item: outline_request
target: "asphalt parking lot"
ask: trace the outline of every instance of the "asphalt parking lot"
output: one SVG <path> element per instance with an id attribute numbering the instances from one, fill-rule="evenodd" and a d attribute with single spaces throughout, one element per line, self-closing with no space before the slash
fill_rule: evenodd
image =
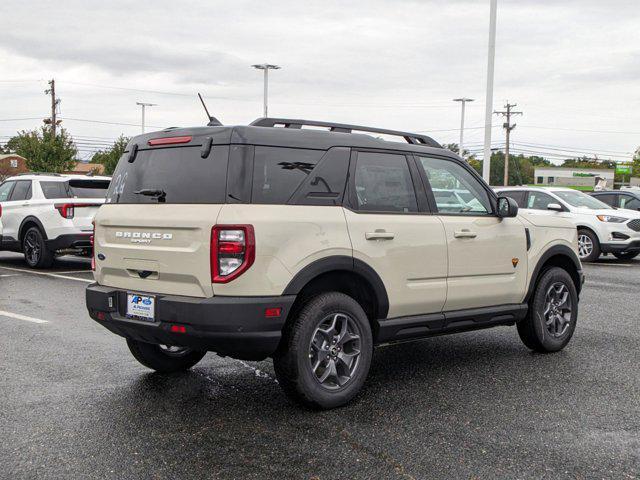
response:
<path id="1" fill-rule="evenodd" d="M 640 315 L 637 303 L 640 286 L 640 261 L 624 262 L 603 261 L 585 267 L 587 281 L 581 298 L 578 328 L 571 344 L 560 354 L 532 355 L 521 343 L 514 328 L 505 327 L 377 349 L 364 393 L 348 407 L 328 412 L 309 412 L 289 403 L 277 387 L 271 362 L 243 362 L 210 354 L 189 373 L 163 377 L 142 368 L 129 353 L 124 341 L 90 320 L 84 307 L 84 288 L 92 279 L 87 260 L 64 257 L 51 271 L 29 272 L 19 255 L 0 252 L 0 478 L 215 478 L 226 479 L 303 478 L 307 479 L 374 478 L 422 479 L 427 478 L 638 478 L 640 474 Z"/>

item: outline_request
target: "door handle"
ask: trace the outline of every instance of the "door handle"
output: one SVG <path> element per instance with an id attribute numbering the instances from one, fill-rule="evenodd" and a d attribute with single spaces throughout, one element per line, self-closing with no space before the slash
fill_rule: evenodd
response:
<path id="1" fill-rule="evenodd" d="M 365 235 L 366 240 L 390 240 L 394 239 L 395 235 L 395 234 L 391 232 L 387 232 L 383 230 L 377 230 L 374 232 L 366 232 Z"/>
<path id="2" fill-rule="evenodd" d="M 459 230 L 454 232 L 454 237 L 457 238 L 474 238 L 478 235 L 474 232 L 467 229 L 462 229 L 464 230 Z"/>

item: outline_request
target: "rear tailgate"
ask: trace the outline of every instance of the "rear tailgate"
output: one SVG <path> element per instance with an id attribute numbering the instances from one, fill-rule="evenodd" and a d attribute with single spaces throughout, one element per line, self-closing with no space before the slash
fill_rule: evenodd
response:
<path id="1" fill-rule="evenodd" d="M 211 231 L 222 205 L 209 204 L 199 205 L 139 204 L 134 206 L 130 205 L 107 204 L 102 207 L 96 217 L 95 249 L 104 259 L 96 258 L 95 279 L 99 284 L 139 292 L 148 292 L 199 297 L 209 297 L 213 295 L 210 266 L 210 251 Z"/>

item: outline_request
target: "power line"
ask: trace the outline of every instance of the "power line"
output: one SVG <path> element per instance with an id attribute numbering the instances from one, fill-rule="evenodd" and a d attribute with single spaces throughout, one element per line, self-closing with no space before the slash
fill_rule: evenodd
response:
<path id="1" fill-rule="evenodd" d="M 506 121 L 503 125 L 504 130 L 505 128 L 506 136 L 505 158 L 504 165 L 504 186 L 508 186 L 509 164 L 510 133 L 516 126 L 516 124 L 511 125 L 511 115 L 520 115 L 524 114 L 520 111 L 513 111 L 512 108 L 518 105 L 514 104 L 511 104 L 507 102 L 506 106 L 505 104 L 506 111 L 495 111 L 494 114 L 501 115 L 506 117 Z"/>

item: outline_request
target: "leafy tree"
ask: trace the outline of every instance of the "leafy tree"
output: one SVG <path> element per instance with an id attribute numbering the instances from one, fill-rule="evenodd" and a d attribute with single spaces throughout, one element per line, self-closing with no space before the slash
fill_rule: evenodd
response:
<path id="1" fill-rule="evenodd" d="M 444 147 L 445 148 L 457 154 L 459 154 L 459 144 L 455 143 L 448 143 L 450 144 L 445 144 Z M 470 152 L 466 149 L 465 148 L 462 157 L 468 160 L 475 158 L 475 155 L 470 154 Z"/>
<path id="2" fill-rule="evenodd" d="M 51 128 L 44 127 L 39 130 L 28 131 L 23 130 L 7 142 L 6 149 L 26 158 L 27 167 L 33 172 L 44 172 L 59 173 L 71 170 L 75 167 L 77 151 L 75 144 L 65 129 L 61 129 L 54 138 Z"/>
<path id="3" fill-rule="evenodd" d="M 535 167 L 546 166 L 552 166 L 551 162 L 539 156 L 527 156 L 520 154 L 518 155 L 510 155 L 509 164 L 509 185 L 525 185 L 534 183 L 534 179 Z M 494 151 L 491 156 L 490 179 L 491 186 L 503 186 L 505 154 L 501 151 Z M 482 162 L 474 158 L 468 162 L 478 173 L 482 174 Z"/>
<path id="4" fill-rule="evenodd" d="M 121 134 L 111 147 L 105 150 L 100 150 L 94 154 L 91 160 L 92 163 L 98 163 L 104 165 L 104 173 L 107 175 L 112 175 L 120 158 L 124 152 L 129 141 L 129 138 Z"/>

